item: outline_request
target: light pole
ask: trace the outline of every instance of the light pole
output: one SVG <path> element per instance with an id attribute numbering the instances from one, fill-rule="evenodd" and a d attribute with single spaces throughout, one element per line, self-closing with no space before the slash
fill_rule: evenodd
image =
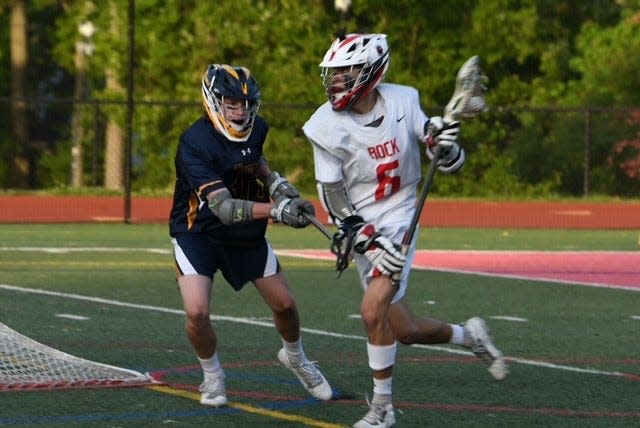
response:
<path id="1" fill-rule="evenodd" d="M 78 26 L 78 31 L 81 37 L 75 44 L 75 64 L 76 72 L 74 94 L 74 111 L 72 119 L 72 123 L 71 136 L 72 140 L 71 157 L 71 184 L 72 188 L 78 188 L 83 186 L 83 152 L 82 143 L 84 135 L 82 121 L 82 107 L 81 103 L 85 100 L 86 90 L 85 92 L 86 82 L 87 58 L 92 55 L 95 49 L 92 38 L 96 30 L 92 22 L 86 21 Z"/>

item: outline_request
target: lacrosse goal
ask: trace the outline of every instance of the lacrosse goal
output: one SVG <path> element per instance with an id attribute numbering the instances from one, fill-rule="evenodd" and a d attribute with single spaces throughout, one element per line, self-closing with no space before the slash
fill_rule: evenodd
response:
<path id="1" fill-rule="evenodd" d="M 139 386 L 160 383 L 155 381 L 148 375 L 130 370 L 86 360 L 57 350 L 33 340 L 0 323 L 0 391 L 10 391 L 52 389 Z"/>

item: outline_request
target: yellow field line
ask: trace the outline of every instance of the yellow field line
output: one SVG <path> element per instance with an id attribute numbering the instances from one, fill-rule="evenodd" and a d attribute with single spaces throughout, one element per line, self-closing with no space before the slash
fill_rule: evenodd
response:
<path id="1" fill-rule="evenodd" d="M 328 428 L 343 428 L 344 425 L 329 423 L 306 417 L 262 408 L 240 403 L 229 402 L 228 407 L 238 409 L 246 412 L 274 418 L 303 424 L 311 427 Z M 197 401 L 200 399 L 200 394 L 193 392 L 175 388 L 168 386 L 150 386 L 146 388 L 156 391 L 169 394 Z"/>

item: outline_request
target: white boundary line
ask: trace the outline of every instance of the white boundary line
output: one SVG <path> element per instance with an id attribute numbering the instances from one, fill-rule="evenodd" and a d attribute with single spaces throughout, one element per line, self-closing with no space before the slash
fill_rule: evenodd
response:
<path id="1" fill-rule="evenodd" d="M 114 300 L 76 294 L 59 292 L 15 286 L 7 284 L 0 284 L 0 289 L 17 292 L 43 295 L 109 305 L 158 312 L 180 315 L 184 315 L 184 311 L 170 308 L 148 305 L 130 303 Z M 616 371 L 608 371 L 575 367 L 573 366 L 561 365 L 540 361 L 510 357 L 505 358 L 511 362 L 515 362 L 520 364 L 540 367 L 571 372 L 620 377 L 625 377 L 624 373 Z M 224 321 L 265 327 L 274 328 L 273 323 L 269 322 L 259 321 L 254 319 L 225 316 L 212 316 L 211 319 L 217 321 Z M 355 335 L 348 335 L 317 329 L 301 328 L 306 333 L 343 339 L 365 341 L 366 337 Z M 442 346 L 428 345 L 411 345 L 413 347 L 452 354 L 463 355 L 473 355 L 471 352 L 465 351 Z"/>

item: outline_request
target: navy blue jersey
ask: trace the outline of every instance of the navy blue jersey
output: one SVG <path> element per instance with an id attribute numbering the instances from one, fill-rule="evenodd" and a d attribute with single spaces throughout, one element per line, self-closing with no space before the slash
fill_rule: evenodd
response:
<path id="1" fill-rule="evenodd" d="M 268 124 L 260 116 L 256 117 L 251 134 L 246 142 L 232 142 L 218 132 L 208 118 L 204 116 L 195 122 L 181 135 L 175 159 L 176 179 L 173 202 L 169 224 L 171 236 L 183 232 L 207 232 L 213 238 L 229 244 L 238 244 L 254 242 L 263 238 L 266 230 L 268 220 L 256 220 L 248 224 L 224 225 L 207 206 L 206 195 L 225 186 L 234 198 L 262 202 L 269 202 L 268 192 L 258 180 L 256 174 L 263 152 L 263 147 L 268 130 Z"/>

